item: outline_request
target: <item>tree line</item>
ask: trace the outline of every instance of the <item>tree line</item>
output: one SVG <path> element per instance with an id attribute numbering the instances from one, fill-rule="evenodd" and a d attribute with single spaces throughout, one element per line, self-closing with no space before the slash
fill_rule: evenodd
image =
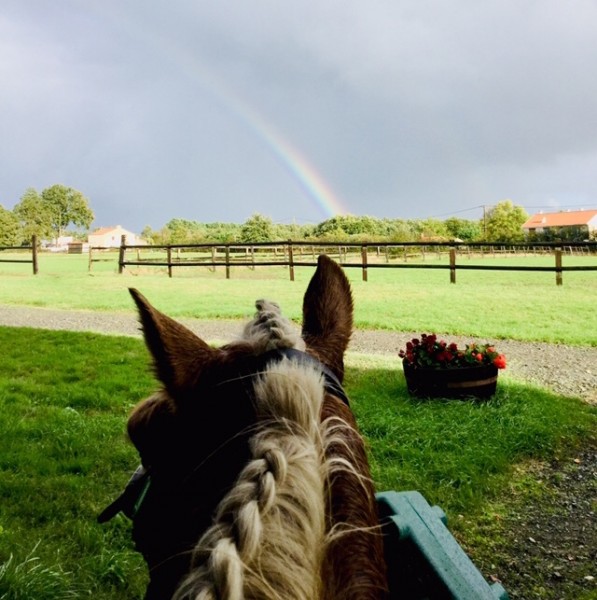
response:
<path id="1" fill-rule="evenodd" d="M 215 242 L 222 243 L 253 243 L 289 240 L 298 241 L 391 242 L 402 243 L 416 241 L 447 241 L 460 240 L 464 242 L 486 241 L 491 242 L 515 242 L 525 240 L 521 226 L 529 218 L 524 209 L 508 200 L 500 203 L 487 212 L 483 220 L 467 220 L 453 217 L 445 220 L 433 219 L 397 219 L 347 215 L 335 216 L 315 225 L 279 224 L 266 216 L 255 214 L 242 224 L 217 222 L 207 223 L 177 218 L 171 220 L 158 231 L 146 226 L 140 237 L 157 245 L 171 245 Z"/>
<path id="2" fill-rule="evenodd" d="M 251 243 L 287 240 L 310 241 L 394 242 L 399 243 L 427 241 L 498 242 L 511 243 L 525 241 L 522 225 L 529 217 L 524 209 L 506 199 L 486 211 L 482 219 L 470 220 L 453 217 L 443 220 L 433 218 L 425 219 L 398 219 L 348 215 L 332 217 L 320 223 L 307 225 L 274 223 L 272 219 L 260 214 L 254 214 L 243 223 L 213 222 L 209 223 L 178 218 L 171 219 L 162 228 L 155 230 L 146 225 L 140 236 L 150 244 L 167 245 L 216 242 L 221 243 Z M 39 192 L 33 188 L 28 188 L 12 211 L 0 206 L 0 246 L 29 244 L 33 234 L 40 239 L 55 240 L 67 233 L 69 225 L 80 229 L 70 232 L 80 239 L 84 239 L 95 216 L 88 199 L 79 191 L 61 184 L 56 184 Z M 587 234 L 580 231 L 566 234 L 568 238 L 576 236 L 580 242 Z M 551 241 L 546 236 L 536 237 L 532 241 Z"/>

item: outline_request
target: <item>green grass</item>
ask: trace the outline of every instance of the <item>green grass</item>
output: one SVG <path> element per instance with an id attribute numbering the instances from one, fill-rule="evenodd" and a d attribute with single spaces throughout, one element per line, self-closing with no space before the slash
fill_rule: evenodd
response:
<path id="1" fill-rule="evenodd" d="M 564 286 L 556 286 L 554 273 L 459 271 L 456 284 L 450 285 L 448 271 L 423 269 L 369 269 L 368 282 L 362 282 L 360 269 L 347 268 L 346 272 L 351 280 L 355 299 L 355 322 L 357 327 L 398 331 L 434 331 L 441 334 L 465 335 L 496 339 L 555 342 L 577 345 L 597 346 L 597 312 L 594 307 L 597 290 L 597 272 L 564 272 Z M 287 269 L 282 267 L 258 267 L 253 271 L 246 267 L 233 267 L 231 280 L 226 280 L 223 267 L 211 273 L 207 268 L 191 270 L 179 269 L 171 280 L 159 269 L 139 271 L 132 269 L 118 276 L 115 262 L 98 263 L 91 274 L 87 272 L 87 257 L 72 255 L 41 255 L 39 276 L 31 275 L 27 265 L 0 264 L 0 303 L 44 307 L 112 311 L 133 311 L 133 304 L 127 292 L 127 287 L 137 287 L 158 308 L 175 317 L 220 318 L 246 318 L 253 313 L 253 301 L 259 297 L 275 299 L 291 319 L 300 320 L 302 300 L 306 284 L 313 272 L 312 268 L 296 268 L 296 282 L 289 282 Z M 477 259 L 468 262 L 488 264 L 529 264 L 553 266 L 553 257 Z M 564 265 L 595 265 L 595 257 L 565 257 Z M 429 259 L 427 264 L 438 264 L 437 260 Z"/>
<path id="2" fill-rule="evenodd" d="M 411 489 L 420 491 L 429 499 L 451 512 L 478 510 L 487 499 L 507 484 L 512 465 L 527 459 L 546 459 L 580 443 L 591 434 L 597 411 L 581 401 L 559 396 L 542 389 L 511 380 L 507 372 L 501 373 L 497 394 L 488 401 L 470 402 L 442 400 L 415 400 L 407 394 L 403 373 L 392 359 L 379 357 L 353 357 L 346 382 L 362 432 L 369 442 L 373 472 L 379 489 Z"/>
<path id="3" fill-rule="evenodd" d="M 136 452 L 125 442 L 124 425 L 132 405 L 149 392 L 153 384 L 146 367 L 147 361 L 143 346 L 136 340 L 8 328 L 0 330 L 0 347 L 4 348 L 0 373 L 0 506 L 0 599 L 35 599 L 81 598 L 90 595 L 102 599 L 139 597 L 145 578 L 145 565 L 132 547 L 127 523 L 117 519 L 108 527 L 102 527 L 95 522 L 96 515 L 119 491 L 137 462 Z"/>
<path id="4" fill-rule="evenodd" d="M 101 600 L 140 599 L 145 585 L 145 566 L 132 547 L 127 519 L 119 517 L 102 527 L 94 520 L 101 509 L 116 496 L 138 462 L 124 435 L 126 418 L 133 405 L 154 389 L 142 340 L 86 334 L 0 327 L 0 432 L 0 569 L 0 597 L 4 600 L 49 600 L 90 597 Z M 415 401 L 407 395 L 403 375 L 395 359 L 349 354 L 346 385 L 359 423 L 369 443 L 374 475 L 379 489 L 417 489 L 451 516 L 464 515 L 458 534 L 466 540 L 470 531 L 469 550 L 482 543 L 466 525 L 491 502 L 509 503 L 507 483 L 515 477 L 515 467 L 531 458 L 547 458 L 570 454 L 595 434 L 595 409 L 574 399 L 566 398 L 510 380 L 507 373 L 501 375 L 497 395 L 489 402 L 473 403 L 458 401 Z"/>

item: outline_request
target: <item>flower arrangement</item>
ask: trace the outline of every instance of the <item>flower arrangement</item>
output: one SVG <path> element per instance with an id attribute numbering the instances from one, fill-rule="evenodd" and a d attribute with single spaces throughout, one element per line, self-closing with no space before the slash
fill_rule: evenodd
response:
<path id="1" fill-rule="evenodd" d="M 418 338 L 414 338 L 406 344 L 406 350 L 400 350 L 399 355 L 405 363 L 414 368 L 449 369 L 454 369 L 484 365 L 493 365 L 499 369 L 504 369 L 506 365 L 506 357 L 498 352 L 492 344 L 467 344 L 464 349 L 460 349 L 456 343 L 448 343 L 438 339 L 435 334 L 423 334 Z"/>

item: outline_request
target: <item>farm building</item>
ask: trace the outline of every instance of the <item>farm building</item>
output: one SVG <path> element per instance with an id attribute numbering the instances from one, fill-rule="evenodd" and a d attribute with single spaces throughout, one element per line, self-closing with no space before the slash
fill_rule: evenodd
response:
<path id="1" fill-rule="evenodd" d="M 117 226 L 100 228 L 88 235 L 88 242 L 91 247 L 119 247 L 121 243 L 122 234 L 126 236 L 126 243 L 130 245 L 137 245 L 146 243 L 135 234 L 125 229 L 122 226 L 118 225 Z"/>
<path id="2" fill-rule="evenodd" d="M 548 240 L 552 239 L 556 240 L 560 239 L 581 241 L 597 237 L 597 210 L 579 210 L 577 211 L 566 211 L 551 213 L 545 213 L 541 212 L 533 215 L 522 225 L 524 231 L 530 237 L 536 237 Z"/>

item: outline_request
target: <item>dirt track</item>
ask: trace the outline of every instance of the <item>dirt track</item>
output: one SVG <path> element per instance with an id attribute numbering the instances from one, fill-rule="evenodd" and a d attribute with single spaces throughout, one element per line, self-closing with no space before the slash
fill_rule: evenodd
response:
<path id="1" fill-rule="evenodd" d="M 534 382 L 565 395 L 579 396 L 592 403 L 597 403 L 597 348 L 582 348 L 536 342 L 531 343 L 510 341 L 499 341 L 495 346 L 507 356 L 508 367 L 501 376 Z M 134 313 L 79 311 L 0 305 L 0 325 L 97 332 L 105 334 L 129 335 L 140 336 L 138 321 Z M 358 353 L 392 355 L 397 357 L 398 350 L 415 334 L 411 333 L 367 330 L 355 330 L 349 350 Z M 211 342 L 224 342 L 232 340 L 241 333 L 244 322 L 235 320 L 224 320 L 210 321 L 194 319 L 178 319 L 204 339 Z M 454 341 L 461 345 L 474 341 L 496 342 L 493 340 L 474 340 L 450 336 L 449 341 Z"/>

